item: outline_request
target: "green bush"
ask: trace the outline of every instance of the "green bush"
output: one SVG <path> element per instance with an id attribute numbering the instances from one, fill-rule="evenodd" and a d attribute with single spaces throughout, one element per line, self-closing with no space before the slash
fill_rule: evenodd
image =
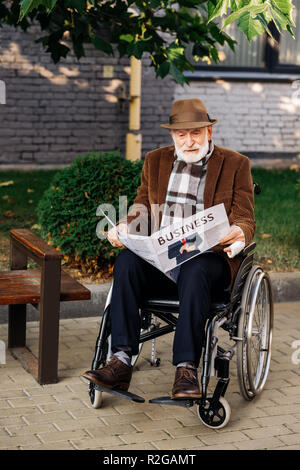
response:
<path id="1" fill-rule="evenodd" d="M 126 195 L 128 202 L 128 209 L 133 202 L 140 182 L 141 170 L 143 165 L 142 161 L 132 162 L 121 156 L 119 151 L 105 153 L 101 152 L 97 153 L 91 152 L 75 158 L 71 165 L 56 173 L 49 187 L 44 193 L 37 207 L 38 221 L 40 228 L 40 235 L 50 244 L 60 249 L 66 260 L 72 266 L 79 268 L 85 274 L 95 274 L 109 269 L 120 250 L 113 247 L 106 239 L 102 240 L 96 236 L 96 226 L 101 217 L 96 216 L 96 210 L 99 204 L 110 203 L 116 208 L 117 222 L 119 218 L 119 196 Z"/>

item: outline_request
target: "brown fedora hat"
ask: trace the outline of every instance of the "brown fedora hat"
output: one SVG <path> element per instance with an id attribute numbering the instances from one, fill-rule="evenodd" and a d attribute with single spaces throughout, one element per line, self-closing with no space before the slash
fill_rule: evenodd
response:
<path id="1" fill-rule="evenodd" d="M 169 124 L 161 124 L 160 126 L 165 128 L 174 129 L 184 129 L 202 127 L 206 127 L 214 124 L 219 121 L 216 119 L 211 119 L 208 114 L 205 106 L 201 99 L 197 98 L 190 99 L 177 100 L 173 103 L 170 114 L 169 120 Z"/>

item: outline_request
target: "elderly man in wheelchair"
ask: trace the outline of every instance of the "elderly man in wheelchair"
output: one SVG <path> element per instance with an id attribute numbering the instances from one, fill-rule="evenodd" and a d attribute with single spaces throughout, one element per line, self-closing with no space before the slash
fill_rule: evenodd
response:
<path id="1" fill-rule="evenodd" d="M 215 428 L 226 426 L 230 416 L 230 408 L 224 397 L 229 381 L 229 363 L 236 349 L 238 377 L 241 392 L 245 399 L 251 400 L 263 389 L 267 376 L 270 362 L 273 315 L 272 291 L 269 277 L 260 266 L 253 265 L 255 243 L 251 243 L 255 231 L 254 208 L 254 191 L 259 192 L 258 187 L 252 182 L 249 159 L 240 153 L 215 145 L 212 138 L 212 127 L 218 120 L 210 118 L 202 101 L 197 98 L 174 101 L 171 111 L 169 123 L 160 125 L 169 129 L 175 145 L 159 148 L 146 154 L 140 185 L 131 211 L 118 225 L 119 231 L 128 231 L 136 217 L 135 207 L 145 207 L 138 212 L 147 223 L 148 235 L 173 222 L 188 208 L 194 213 L 220 203 L 224 203 L 231 230 L 211 249 L 196 255 L 177 267 L 175 282 L 153 266 L 123 246 L 115 229 L 108 231 L 108 239 L 113 246 L 124 247 L 116 259 L 114 267 L 114 279 L 106 304 L 91 370 L 82 375 L 90 381 L 89 393 L 94 407 L 101 406 L 103 391 L 139 402 L 145 399 L 128 392 L 134 364 L 145 341 L 153 340 L 151 364 L 160 364 L 154 353 L 154 342 L 156 337 L 175 331 L 173 345 L 173 364 L 176 368 L 171 396 L 152 399 L 151 403 L 187 406 L 198 405 L 198 415 L 205 425 Z M 219 326 L 228 332 L 234 346 L 226 350 L 217 345 Z M 208 394 L 209 377 L 216 374 L 219 379 L 213 395 Z M 194 249 L 194 245 L 182 240 L 179 256 Z M 151 216 L 152 204 L 164 207 L 155 220 Z M 197 373 L 202 356 L 201 390 Z M 157 317 L 167 323 L 162 328 L 157 322 Z"/>

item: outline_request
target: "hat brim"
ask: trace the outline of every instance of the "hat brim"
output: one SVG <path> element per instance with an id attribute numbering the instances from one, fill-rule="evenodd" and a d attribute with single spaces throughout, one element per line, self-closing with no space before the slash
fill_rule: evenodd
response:
<path id="1" fill-rule="evenodd" d="M 161 124 L 160 127 L 172 129 L 189 129 L 198 128 L 207 127 L 214 124 L 218 122 L 218 120 L 216 119 L 212 119 L 211 122 L 206 121 L 204 122 L 186 122 L 170 124 Z"/>

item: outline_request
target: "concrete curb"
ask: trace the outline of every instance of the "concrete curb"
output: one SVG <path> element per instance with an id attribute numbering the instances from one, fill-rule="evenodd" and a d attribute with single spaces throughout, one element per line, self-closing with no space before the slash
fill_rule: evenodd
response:
<path id="1" fill-rule="evenodd" d="M 83 283 L 91 292 L 91 300 L 87 301 L 82 301 L 62 302 L 60 317 L 63 318 L 73 318 L 99 316 L 100 317 L 103 313 L 107 296 L 111 285 L 111 283 L 109 282 L 104 284 L 87 284 Z M 300 301 L 300 272 L 288 272 L 284 273 L 270 273 L 274 297 L 274 302 L 285 302 Z M 37 321 L 39 318 L 39 314 L 37 310 L 29 304 L 27 310 L 27 321 Z M 7 323 L 8 315 L 8 306 L 0 306 L 0 323 Z"/>

